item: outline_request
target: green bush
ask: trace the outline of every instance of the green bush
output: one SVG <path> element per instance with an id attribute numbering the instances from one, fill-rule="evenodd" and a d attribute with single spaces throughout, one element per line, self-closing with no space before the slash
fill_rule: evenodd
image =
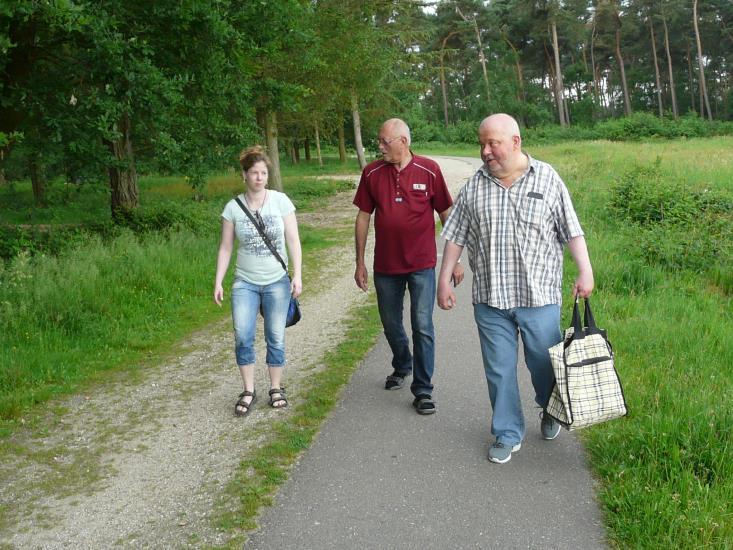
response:
<path id="1" fill-rule="evenodd" d="M 611 187 L 610 209 L 621 222 L 632 222 L 626 229 L 630 241 L 635 243 L 637 252 L 648 262 L 672 270 L 684 269 L 699 272 L 710 272 L 713 278 L 717 277 L 724 289 L 730 286 L 725 277 L 715 276 L 712 271 L 715 265 L 721 274 L 733 266 L 733 200 L 720 193 L 696 190 L 687 182 L 673 174 L 663 174 L 659 160 L 653 165 L 639 165 L 631 167 Z"/>
<path id="2" fill-rule="evenodd" d="M 55 255 L 70 247 L 86 240 L 91 232 L 80 226 L 65 227 L 13 226 L 0 226 L 0 259 L 9 260 L 24 251 L 31 255 L 42 254 Z"/>

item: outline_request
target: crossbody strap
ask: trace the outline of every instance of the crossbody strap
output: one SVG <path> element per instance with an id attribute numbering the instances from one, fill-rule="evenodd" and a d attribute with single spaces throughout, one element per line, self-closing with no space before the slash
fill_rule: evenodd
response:
<path id="1" fill-rule="evenodd" d="M 261 224 L 257 222 L 252 214 L 249 210 L 239 198 L 240 197 L 234 197 L 237 203 L 249 218 L 260 234 L 264 242 L 274 256 L 281 264 L 287 274 L 287 268 L 285 263 L 275 247 L 265 233 Z"/>

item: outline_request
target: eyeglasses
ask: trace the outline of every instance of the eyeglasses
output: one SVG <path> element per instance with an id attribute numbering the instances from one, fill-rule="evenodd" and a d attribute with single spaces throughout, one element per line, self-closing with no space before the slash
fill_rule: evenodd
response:
<path id="1" fill-rule="evenodd" d="M 378 138 L 376 141 L 377 145 L 384 145 L 385 147 L 389 145 L 394 141 L 401 138 L 398 136 L 390 139 Z"/>

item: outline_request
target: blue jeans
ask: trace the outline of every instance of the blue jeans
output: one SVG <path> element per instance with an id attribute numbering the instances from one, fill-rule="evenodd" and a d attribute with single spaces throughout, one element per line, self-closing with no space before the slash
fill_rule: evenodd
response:
<path id="1" fill-rule="evenodd" d="M 254 364 L 256 359 L 254 344 L 257 316 L 261 304 L 264 315 L 264 332 L 266 344 L 266 362 L 269 367 L 282 367 L 285 363 L 285 322 L 291 294 L 289 280 L 285 274 L 280 280 L 268 285 L 255 285 L 240 279 L 235 280 L 232 289 L 232 311 L 235 339 L 235 351 L 237 366 L 243 366 Z"/>
<path id="2" fill-rule="evenodd" d="M 474 304 L 474 315 L 478 330 L 484 366 L 492 409 L 491 432 L 499 442 L 509 445 L 515 445 L 523 440 L 525 428 L 517 377 L 518 347 L 518 330 L 522 338 L 526 362 L 535 392 L 535 402 L 543 408 L 548 402 L 554 381 L 554 374 L 547 349 L 561 341 L 560 322 L 560 309 L 558 305 L 502 310 L 483 304 Z"/>
<path id="3" fill-rule="evenodd" d="M 394 275 L 374 273 L 374 283 L 376 291 L 380 316 L 386 338 L 393 354 L 392 368 L 401 375 L 413 374 L 411 390 L 414 395 L 432 394 L 433 387 L 431 380 L 434 369 L 434 330 L 432 317 L 434 308 L 436 289 L 435 272 L 433 268 L 410 273 Z M 414 358 L 410 351 L 408 339 L 403 326 L 403 305 L 406 287 L 410 296 L 410 311 Z"/>

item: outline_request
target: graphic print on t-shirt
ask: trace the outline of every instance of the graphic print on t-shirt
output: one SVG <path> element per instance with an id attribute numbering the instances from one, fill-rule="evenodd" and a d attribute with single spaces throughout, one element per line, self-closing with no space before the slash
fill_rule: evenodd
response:
<path id="1" fill-rule="evenodd" d="M 261 257 L 272 255 L 272 253 L 263 240 L 258 230 L 250 220 L 246 219 L 243 224 L 241 232 L 238 232 L 238 237 L 243 247 L 246 254 Z M 265 215 L 261 217 L 264 224 L 265 233 L 275 248 L 279 250 L 283 246 L 279 239 L 279 232 L 274 216 Z"/>

